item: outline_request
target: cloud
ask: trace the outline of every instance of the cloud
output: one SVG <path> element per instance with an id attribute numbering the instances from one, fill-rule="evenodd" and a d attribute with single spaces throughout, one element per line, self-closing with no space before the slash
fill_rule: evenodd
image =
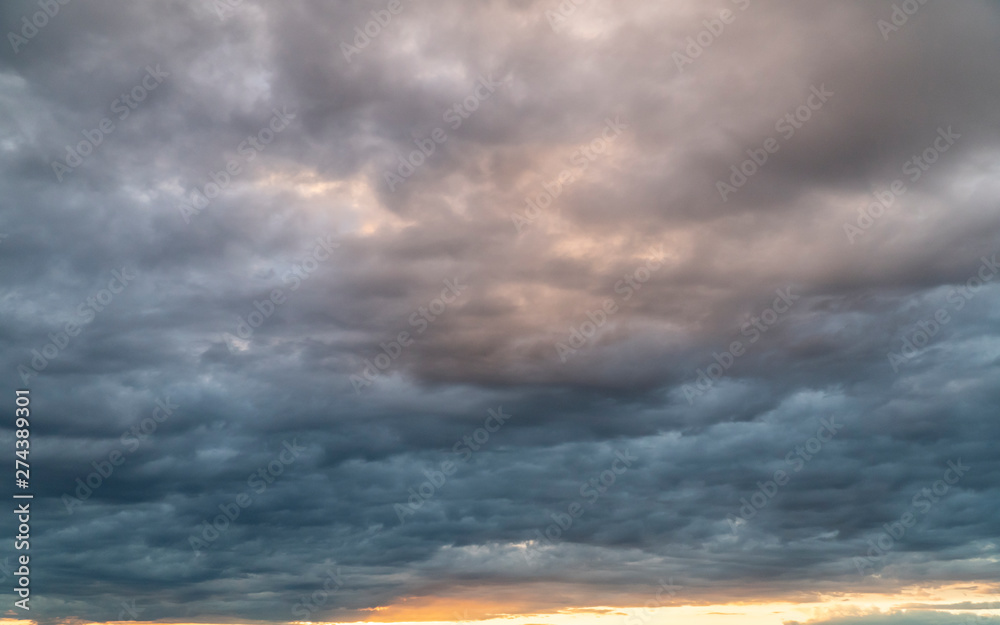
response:
<path id="1" fill-rule="evenodd" d="M 286 622 L 303 597 L 323 588 L 327 567 L 340 566 L 346 581 L 314 614 L 347 621 L 384 609 L 463 602 L 482 613 L 546 613 L 570 607 L 643 605 L 661 578 L 677 578 L 681 601 L 798 600 L 805 596 L 995 582 L 997 464 L 997 286 L 979 271 L 1000 249 L 996 207 L 998 69 L 987 53 L 1000 27 L 996 5 L 978 1 L 945 8 L 927 2 L 886 39 L 877 26 L 895 11 L 890 0 L 847 6 L 818 2 L 590 3 L 550 25 L 554 1 L 438 2 L 433 9 L 406 1 L 350 61 L 342 54 L 384 5 L 298 1 L 275 5 L 247 0 L 218 15 L 210 3 L 68 3 L 24 45 L 0 53 L 0 187 L 2 357 L 7 387 L 32 389 L 36 506 L 37 618 L 112 620 L 133 600 L 145 619 Z M 864 576 L 853 563 L 938 480 L 952 460 L 972 467 Z M 199 555 L 188 544 L 294 438 L 307 448 Z M 515 418 L 492 434 L 403 525 L 395 511 L 500 405 Z M 640 460 L 593 503 L 580 491 L 626 449 Z M 360 394 L 350 382 L 405 332 L 411 340 Z M 684 394 L 737 340 L 744 350 L 693 403 Z M 681 72 L 673 56 L 688 49 L 725 9 L 734 17 Z M 576 500 L 588 507 L 550 546 L 530 543 Z M 115 125 L 71 172 L 53 172 L 107 118 Z M 4 32 L 19 32 L 38 4 L 12 1 L 0 9 Z M 179 407 L 134 447 L 127 436 L 168 399 Z M 152 67 L 169 74 L 124 116 L 120 107 Z M 252 312 L 282 301 L 236 348 L 226 340 Z M 924 605 L 909 612 L 849 617 L 912 621 L 949 616 Z M 749 158 L 755 171 L 724 202 L 717 191 Z M 814 455 L 807 449 L 823 418 L 844 427 Z M 772 324 L 764 316 L 781 288 L 800 298 Z M 728 520 L 760 489 L 766 503 L 735 530 Z M 385 179 L 417 150 L 423 163 L 395 189 Z M 128 288 L 102 304 L 113 271 L 136 269 Z M 69 513 L 64 502 L 93 473 L 100 486 Z M 185 199 L 221 187 L 196 215 L 183 211 Z M 576 330 L 586 341 L 569 359 L 558 350 Z M 449 282 L 468 286 L 442 309 L 437 302 Z M 106 477 L 97 466 L 118 449 L 125 461 Z M 940 309 L 950 316 L 923 340 L 917 334 Z M 772 497 L 766 484 L 779 469 L 790 477 Z M 896 180 L 907 189 L 871 216 Z M 295 114 L 281 131 L 264 132 L 285 109 Z M 908 341 L 922 343 L 900 364 L 890 360 Z M 820 107 L 807 104 L 814 89 L 833 93 Z M 947 128 L 955 142 L 928 153 Z M 863 235 L 844 234 L 866 214 Z M 317 239 L 336 241 L 317 260 Z M 520 232 L 513 216 L 536 215 Z M 432 154 L 419 152 L 440 128 Z M 483 78 L 496 91 L 475 97 Z"/>

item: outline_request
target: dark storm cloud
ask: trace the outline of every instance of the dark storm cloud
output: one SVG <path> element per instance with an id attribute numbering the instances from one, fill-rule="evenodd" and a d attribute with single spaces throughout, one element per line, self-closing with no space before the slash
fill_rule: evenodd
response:
<path id="1" fill-rule="evenodd" d="M 144 619 L 296 621 L 293 608 L 339 566 L 345 582 L 314 617 L 351 620 L 406 597 L 481 597 L 486 585 L 526 611 L 645 602 L 637 590 L 669 576 L 684 582 L 677 602 L 717 602 L 995 580 L 998 463 L 987 445 L 1000 437 L 995 283 L 973 281 L 1000 249 L 995 215 L 999 71 L 991 56 L 1000 16 L 992 3 L 926 4 L 886 38 L 876 22 L 891 19 L 893 3 L 721 2 L 710 5 L 587 4 L 552 29 L 548 2 L 440 2 L 431 8 L 404 0 L 401 10 L 348 60 L 343 52 L 382 6 L 359 2 L 242 3 L 218 15 L 212 3 L 69 3 L 30 39 L 0 55 L 4 208 L 0 217 L 4 380 L 32 387 L 39 515 L 34 526 L 38 618 L 116 619 L 132 601 Z M 859 575 L 855 560 L 959 459 L 971 467 L 867 573 Z M 52 168 L 107 118 L 116 126 L 61 182 Z M 771 138 L 780 146 L 724 202 L 717 187 Z M 190 544 L 240 493 L 253 501 L 198 554 Z M 306 449 L 258 494 L 248 481 L 294 440 Z M 725 8 L 735 19 L 683 69 L 675 60 Z M 581 492 L 626 450 L 639 459 L 594 501 Z M 779 468 L 791 476 L 745 524 L 730 521 Z M 393 190 L 386 179 L 440 128 L 447 137 Z M 67 511 L 67 498 L 116 450 L 125 461 Z M 398 509 L 448 460 L 456 470 L 401 521 Z M 691 401 L 687 392 L 736 340 L 746 349 Z M 0 9 L 1 31 L 19 33 L 38 5 L 13 1 Z M 814 87 L 833 93 L 788 135 L 781 121 L 807 103 Z M 576 501 L 585 511 L 551 543 L 532 542 Z M 123 119 L 120 105 L 151 70 L 164 77 Z M 804 450 L 822 418 L 844 426 L 813 455 Z M 799 299 L 773 323 L 756 321 L 789 286 Z M 497 406 L 513 416 L 481 446 L 474 437 Z M 941 129 L 960 135 L 930 162 L 917 165 Z M 899 180 L 907 189 L 874 215 L 858 216 Z M 136 276 L 105 304 L 103 292 L 123 268 Z M 195 215 L 178 208 L 195 194 L 211 200 Z M 152 422 L 158 401 L 177 405 L 168 418 Z M 267 134 L 276 111 L 288 111 L 287 127 Z M 540 207 L 520 233 L 513 215 L 528 215 L 529 201 Z M 621 134 L 601 144 L 609 119 L 621 121 Z M 466 286 L 444 306 L 446 280 Z M 564 364 L 556 347 L 582 336 Z M 500 86 L 470 102 L 481 79 Z M 893 368 L 908 339 L 922 344 Z M 250 338 L 238 328 L 259 313 Z M 927 331 L 940 309 L 950 320 Z M 909 614 L 875 619 L 924 622 Z M 317 236 L 335 242 L 317 255 Z M 663 266 L 639 274 L 654 256 Z"/>

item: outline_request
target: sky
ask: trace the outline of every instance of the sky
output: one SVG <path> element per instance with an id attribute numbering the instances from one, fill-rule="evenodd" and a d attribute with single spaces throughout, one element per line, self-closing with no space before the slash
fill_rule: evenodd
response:
<path id="1" fill-rule="evenodd" d="M 899 625 L 999 623 L 1000 391 L 1000 63 L 1000 4 L 991 1 L 561 0 L 186 0 L 11 0 L 0 5 L 0 371 L 5 401 L 0 446 L 15 450 L 15 389 L 30 389 L 31 548 L 15 549 L 16 515 L 8 516 L 0 549 L 4 623 L 473 623 L 519 625 Z M 21 555 L 30 555 L 30 611 L 15 605 Z"/>

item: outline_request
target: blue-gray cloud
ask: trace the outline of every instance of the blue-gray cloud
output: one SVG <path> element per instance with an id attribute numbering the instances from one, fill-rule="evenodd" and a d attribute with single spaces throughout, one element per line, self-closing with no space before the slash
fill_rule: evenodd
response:
<path id="1" fill-rule="evenodd" d="M 31 387 L 37 516 L 32 545 L 38 619 L 115 620 L 130 605 L 145 619 L 283 621 L 338 568 L 336 589 L 311 617 L 350 620 L 405 597 L 513 591 L 532 610 L 645 603 L 635 593 L 670 577 L 682 584 L 676 601 L 703 602 L 996 580 L 999 424 L 996 178 L 1000 114 L 995 46 L 1000 14 L 993 3 L 923 4 L 894 29 L 891 0 L 838 6 L 820 2 L 593 3 L 553 18 L 557 4 L 540 1 L 401 3 L 393 10 L 359 1 L 125 4 L 99 0 L 68 3 L 32 31 L 37 2 L 7 2 L 0 10 L 6 46 L 0 54 L 0 234 L 0 340 L 5 388 Z M 950 461 L 971 467 L 938 492 Z M 607 472 L 626 451 L 638 460 L 624 473 Z M 912 613 L 864 618 L 923 623 Z M 495 430 L 488 409 L 512 415 Z"/>

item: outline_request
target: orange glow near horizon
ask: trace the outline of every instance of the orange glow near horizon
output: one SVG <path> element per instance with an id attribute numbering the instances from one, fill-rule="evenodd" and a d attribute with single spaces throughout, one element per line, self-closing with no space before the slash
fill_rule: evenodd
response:
<path id="1" fill-rule="evenodd" d="M 526 592 L 520 601 L 488 599 L 432 597 L 416 597 L 403 599 L 391 605 L 367 609 L 367 614 L 351 620 L 302 622 L 302 625 L 356 625 L 393 623 L 399 625 L 439 625 L 474 622 L 484 625 L 647 625 L 666 622 L 688 625 L 735 625 L 737 616 L 739 625 L 781 625 L 789 621 L 820 623 L 834 617 L 857 616 L 913 610 L 933 610 L 938 605 L 942 611 L 958 614 L 1000 616 L 1000 609 L 953 610 L 947 607 L 960 602 L 980 603 L 995 602 L 999 588 L 986 584 L 969 583 L 946 586 L 930 590 L 922 587 L 909 587 L 892 594 L 839 594 L 814 602 L 770 601 L 666 606 L 649 609 L 642 607 L 581 606 L 544 612 L 530 611 L 531 599 Z M 24 625 L 25 620 L 0 619 L 0 625 Z M 68 625 L 98 625 L 77 619 L 59 621 Z M 254 621 L 234 621 L 223 625 L 248 624 Z M 120 624 L 142 625 L 140 621 L 127 621 Z M 209 625 L 208 623 L 174 625 Z"/>

